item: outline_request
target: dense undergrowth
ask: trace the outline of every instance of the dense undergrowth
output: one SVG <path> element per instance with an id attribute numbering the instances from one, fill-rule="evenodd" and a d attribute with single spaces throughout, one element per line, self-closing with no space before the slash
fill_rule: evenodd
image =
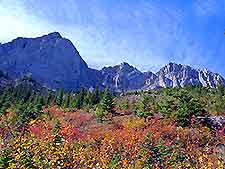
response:
<path id="1" fill-rule="evenodd" d="M 213 130 L 204 126 L 197 121 L 196 116 L 217 115 L 223 115 L 225 108 L 225 96 L 224 88 L 211 89 L 199 87 L 193 87 L 170 89 L 166 89 L 144 92 L 139 92 L 127 93 L 122 96 L 110 95 L 107 89 L 103 92 L 99 92 L 97 88 L 92 92 L 82 90 L 78 93 L 60 91 L 46 93 L 36 92 L 20 86 L 15 88 L 8 88 L 3 91 L 0 98 L 0 111 L 1 115 L 0 124 L 0 168 L 147 168 L 223 168 L 225 160 L 224 149 L 225 142 L 223 132 Z"/>

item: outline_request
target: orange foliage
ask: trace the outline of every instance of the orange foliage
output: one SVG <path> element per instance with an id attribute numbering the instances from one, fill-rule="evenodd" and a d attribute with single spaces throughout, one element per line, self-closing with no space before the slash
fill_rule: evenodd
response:
<path id="1" fill-rule="evenodd" d="M 22 168 L 110 168 L 202 168 L 218 168 L 224 165 L 224 157 L 218 154 L 218 144 L 225 145 L 223 137 L 215 133 L 204 127 L 192 128 L 185 128 L 177 127 L 175 121 L 167 120 L 153 119 L 146 122 L 143 120 L 131 115 L 120 117 L 115 117 L 110 121 L 102 123 L 97 123 L 93 115 L 87 113 L 83 113 L 79 111 L 71 112 L 65 112 L 55 107 L 43 110 L 49 112 L 49 116 L 35 121 L 31 121 L 28 127 L 28 133 L 20 137 L 16 137 L 3 144 L 7 144 L 12 148 L 8 156 L 12 159 L 9 164 L 9 168 L 13 168 L 17 167 Z M 54 131 L 54 129 L 57 119 L 60 123 L 58 130 Z M 4 147 L 0 147 L 1 151 L 7 153 Z M 6 138 L 4 134 L 1 134 L 1 140 Z"/>

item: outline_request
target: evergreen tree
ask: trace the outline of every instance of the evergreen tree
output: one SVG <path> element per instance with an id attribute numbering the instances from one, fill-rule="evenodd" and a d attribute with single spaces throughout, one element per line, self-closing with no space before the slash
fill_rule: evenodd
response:
<path id="1" fill-rule="evenodd" d="M 93 102 L 92 96 L 93 95 L 89 92 L 88 91 L 84 97 L 84 104 L 82 105 L 87 106 L 89 106 L 93 105 L 93 104 L 92 100 Z"/>
<path id="2" fill-rule="evenodd" d="M 34 98 L 33 101 L 34 99 L 33 104 L 38 104 L 39 102 L 39 93 L 37 92 L 35 92 Z"/>
<path id="3" fill-rule="evenodd" d="M 53 97 L 53 92 L 52 91 L 48 91 L 48 94 L 46 100 L 46 105 L 50 105 L 52 101 Z"/>
<path id="4" fill-rule="evenodd" d="M 217 86 L 217 91 L 218 95 L 222 97 L 223 95 L 224 97 L 225 93 L 224 83 L 221 81 L 220 80 Z"/>
<path id="5" fill-rule="evenodd" d="M 83 87 L 79 92 L 74 95 L 76 96 L 73 96 L 73 100 L 71 104 L 72 104 L 72 107 L 79 109 L 83 107 L 85 103 L 84 102 L 85 97 L 86 93 L 86 91 Z"/>
<path id="6" fill-rule="evenodd" d="M 125 110 L 129 109 L 129 101 L 127 97 L 124 98 L 120 101 L 119 108 L 123 110 Z"/>
<path id="7" fill-rule="evenodd" d="M 170 96 L 169 96 L 165 95 L 167 96 L 162 97 L 160 101 L 157 104 L 156 108 L 158 112 L 160 112 L 163 117 L 167 118 L 171 117 L 171 115 L 175 108 L 176 107 L 174 101 L 175 103 L 174 97 Z"/>
<path id="8" fill-rule="evenodd" d="M 135 111 L 137 115 L 138 116 L 144 118 L 146 121 L 147 117 L 148 117 L 152 115 L 153 115 L 154 111 L 154 105 L 153 101 L 154 101 L 152 97 L 147 95 L 142 95 L 142 98 L 137 103 L 135 106 L 136 106 L 136 110 Z"/>
<path id="9" fill-rule="evenodd" d="M 81 100 L 81 98 L 79 94 L 76 94 L 73 99 L 72 103 L 72 107 L 79 109 L 80 109 L 82 105 Z"/>
<path id="10" fill-rule="evenodd" d="M 99 105 L 96 110 L 95 113 L 97 120 L 97 121 L 102 122 L 102 118 L 108 113 L 114 113 L 113 110 L 113 101 L 108 89 L 108 88 L 107 86 L 102 96 L 102 98 Z"/>
<path id="11" fill-rule="evenodd" d="M 168 95 L 164 96 L 160 102 L 158 104 L 158 110 L 161 114 L 163 117 L 168 118 L 175 118 L 175 119 L 180 126 L 187 126 L 190 124 L 190 120 L 193 115 L 196 116 L 207 114 L 205 110 L 199 101 L 200 100 L 195 99 L 190 93 L 190 92 L 184 89 L 170 89 L 166 92 L 169 92 Z"/>
<path id="12" fill-rule="evenodd" d="M 98 85 L 96 85 L 95 91 L 94 91 L 92 99 L 93 105 L 95 105 L 99 103 L 100 99 L 99 92 Z"/>
<path id="13" fill-rule="evenodd" d="M 10 99 L 8 95 L 6 93 L 2 93 L 4 94 L 0 96 L 0 116 L 5 114 L 10 104 L 10 100 L 8 99 Z"/>
<path id="14" fill-rule="evenodd" d="M 64 107 L 69 108 L 70 106 L 71 95 L 69 93 L 67 94 L 66 94 L 64 103 Z"/>
<path id="15" fill-rule="evenodd" d="M 40 95 L 38 98 L 38 103 L 37 104 L 42 107 L 43 106 L 44 106 L 46 102 L 44 96 Z"/>
<path id="16" fill-rule="evenodd" d="M 62 89 L 60 89 L 57 96 L 56 100 L 56 104 L 59 106 L 62 106 L 64 94 L 64 90 Z"/>
<path id="17" fill-rule="evenodd" d="M 98 122 L 102 123 L 103 121 L 103 117 L 108 113 L 104 111 L 100 105 L 99 108 L 98 106 L 95 112 L 95 115 Z"/>
<path id="18" fill-rule="evenodd" d="M 31 98 L 32 91 L 31 93 L 30 89 L 27 89 L 24 96 L 24 102 L 25 102 L 29 101 L 30 96 Z"/>
<path id="19" fill-rule="evenodd" d="M 30 102 L 34 102 L 36 93 L 33 89 L 31 92 L 31 94 L 28 101 L 28 102 L 32 103 Z"/>
<path id="20" fill-rule="evenodd" d="M 103 94 L 102 98 L 100 102 L 100 106 L 103 111 L 106 112 L 113 112 L 113 103 L 112 98 L 109 92 L 108 87 L 109 86 L 107 86 Z"/>
<path id="21" fill-rule="evenodd" d="M 38 104 L 26 103 L 22 104 L 22 102 L 19 107 L 19 109 L 16 113 L 17 115 L 16 126 L 19 127 L 17 128 L 26 127 L 27 123 L 28 122 L 32 119 L 36 119 L 37 118 L 41 115 L 42 111 L 42 109 L 40 105 Z"/>

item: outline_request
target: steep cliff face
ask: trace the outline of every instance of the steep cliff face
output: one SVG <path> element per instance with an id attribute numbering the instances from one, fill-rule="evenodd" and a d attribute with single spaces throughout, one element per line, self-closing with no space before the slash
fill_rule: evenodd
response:
<path id="1" fill-rule="evenodd" d="M 36 38 L 18 38 L 8 43 L 4 44 L 0 46 L 0 70 L 3 70 L 9 73 L 9 75 L 15 78 L 19 78 L 27 74 L 32 74 L 32 78 L 44 85 L 53 88 L 78 89 L 81 87 L 88 87 L 92 85 L 89 79 L 89 70 L 87 65 L 81 57 L 76 49 L 73 45 L 68 39 L 62 38 L 60 34 L 56 32 L 40 37 Z"/>
<path id="2" fill-rule="evenodd" d="M 155 89 L 159 87 L 157 83 L 158 77 L 153 73 L 149 71 L 148 72 L 144 72 L 144 75 L 145 83 L 144 87 L 141 88 L 145 89 Z"/>
<path id="3" fill-rule="evenodd" d="M 203 87 L 204 86 L 205 86 L 213 88 L 222 83 L 223 84 L 225 85 L 225 79 L 220 75 L 216 73 L 214 73 L 208 70 L 209 69 L 205 69 L 203 70 L 198 70 L 198 72 L 199 80 Z"/>

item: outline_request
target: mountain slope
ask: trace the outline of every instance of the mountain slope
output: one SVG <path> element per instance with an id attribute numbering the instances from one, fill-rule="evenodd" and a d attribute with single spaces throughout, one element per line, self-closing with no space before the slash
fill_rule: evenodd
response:
<path id="1" fill-rule="evenodd" d="M 8 77 L 7 73 L 4 72 L 0 70 L 0 91 L 1 89 L 6 87 L 12 83 L 12 80 Z"/>
<path id="2" fill-rule="evenodd" d="M 36 80 L 42 84 L 52 88 L 78 89 L 81 87 L 88 87 L 91 85 L 88 77 L 89 73 L 89 70 L 87 65 L 81 57 L 76 49 L 73 45 L 68 39 L 62 38 L 60 34 L 56 32 L 40 37 L 36 38 L 18 38 L 6 44 L 0 45 L 0 70 L 3 70 L 9 73 L 10 76 L 17 78 L 21 77 L 27 74 L 32 74 L 32 78 Z"/>

